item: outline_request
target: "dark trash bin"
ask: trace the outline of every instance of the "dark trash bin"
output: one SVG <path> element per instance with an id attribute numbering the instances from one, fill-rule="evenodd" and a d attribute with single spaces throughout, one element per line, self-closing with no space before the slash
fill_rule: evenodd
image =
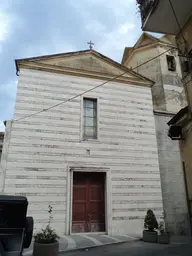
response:
<path id="1" fill-rule="evenodd" d="M 5 256 L 18 256 L 22 255 L 23 248 L 28 248 L 31 242 L 33 233 L 33 217 L 26 217 L 27 211 L 28 202 L 26 197 L 16 196 L 0 195 L 0 255 Z"/>

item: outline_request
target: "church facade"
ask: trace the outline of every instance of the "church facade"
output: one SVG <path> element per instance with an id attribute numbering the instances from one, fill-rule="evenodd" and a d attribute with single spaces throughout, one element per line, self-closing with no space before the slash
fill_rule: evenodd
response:
<path id="1" fill-rule="evenodd" d="M 3 179 L 1 186 L 2 193 L 28 196 L 29 204 L 29 210 L 28 214 L 34 217 L 36 231 L 46 225 L 48 221 L 48 214 L 47 209 L 50 204 L 53 208 L 53 219 L 52 226 L 60 235 L 84 232 L 104 232 L 108 234 L 114 234 L 141 235 L 143 228 L 143 222 L 147 209 L 151 208 L 159 219 L 162 213 L 162 197 L 155 124 L 151 91 L 152 81 L 128 69 L 93 50 L 16 60 L 16 67 L 19 75 L 18 82 L 18 87 L 13 121 L 7 122 L 6 126 L 5 140 L 2 155 L 2 166 L 1 175 Z"/>

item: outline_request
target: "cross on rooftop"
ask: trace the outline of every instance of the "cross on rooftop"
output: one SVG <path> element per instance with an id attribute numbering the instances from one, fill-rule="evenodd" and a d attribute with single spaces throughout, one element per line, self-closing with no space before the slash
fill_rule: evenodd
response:
<path id="1" fill-rule="evenodd" d="M 91 41 L 86 43 L 89 44 L 89 47 L 91 51 L 93 48 L 94 43 L 90 40 Z"/>

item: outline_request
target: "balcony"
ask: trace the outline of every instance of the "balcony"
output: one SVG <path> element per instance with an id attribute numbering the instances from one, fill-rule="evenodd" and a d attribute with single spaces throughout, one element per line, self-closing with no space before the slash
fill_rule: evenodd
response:
<path id="1" fill-rule="evenodd" d="M 188 21 L 192 14 L 192 1 L 190 0 L 171 0 L 173 7 L 173 9 L 169 1 L 170 0 L 137 0 L 139 7 L 141 15 L 142 25 L 142 29 L 145 31 L 160 33 L 167 34 L 177 35 L 179 33 L 180 29 L 179 27 L 183 28 L 187 21 Z M 173 11 L 174 8 L 174 10 L 178 20 L 179 24 L 178 26 L 178 24 Z"/>

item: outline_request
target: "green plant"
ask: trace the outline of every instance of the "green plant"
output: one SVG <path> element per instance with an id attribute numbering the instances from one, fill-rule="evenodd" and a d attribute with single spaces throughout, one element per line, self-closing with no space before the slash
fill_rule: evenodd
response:
<path id="1" fill-rule="evenodd" d="M 36 243 L 46 244 L 55 243 L 59 237 L 56 233 L 51 227 L 51 222 L 53 218 L 52 213 L 52 208 L 49 204 L 48 208 L 49 218 L 48 226 L 47 224 L 46 228 L 41 230 L 41 231 L 34 235 L 34 239 Z"/>
<path id="2" fill-rule="evenodd" d="M 154 4 L 154 0 L 136 0 L 136 3 L 139 9 L 139 11 L 141 14 L 142 20 L 145 20 Z"/>
<path id="3" fill-rule="evenodd" d="M 149 209 L 147 212 L 147 213 L 144 220 L 144 227 L 148 229 L 150 231 L 154 231 L 154 229 L 158 229 L 158 223 L 156 218 L 155 215 L 152 210 Z"/>

